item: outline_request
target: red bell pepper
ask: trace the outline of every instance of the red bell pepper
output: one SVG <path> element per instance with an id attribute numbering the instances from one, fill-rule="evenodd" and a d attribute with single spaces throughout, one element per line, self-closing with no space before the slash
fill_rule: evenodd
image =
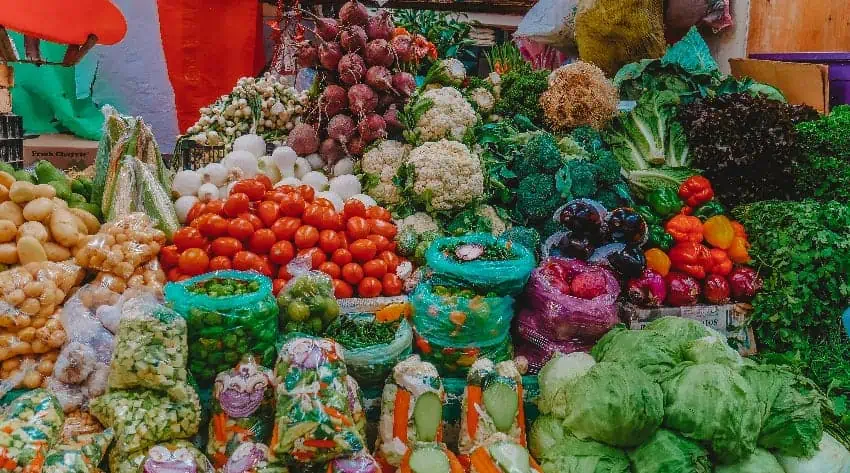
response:
<path id="1" fill-rule="evenodd" d="M 683 182 L 679 188 L 678 195 L 687 206 L 693 207 L 697 207 L 709 201 L 715 196 L 709 180 L 702 176 L 692 176 Z"/>
<path id="2" fill-rule="evenodd" d="M 700 280 L 705 279 L 707 272 L 707 268 L 711 263 L 711 252 L 707 247 L 701 244 L 690 241 L 682 241 L 673 246 L 667 255 L 670 257 L 672 267 L 676 270 L 682 272 Z"/>
<path id="3" fill-rule="evenodd" d="M 709 274 L 724 276 L 729 275 L 732 271 L 733 263 L 726 251 L 718 248 L 714 248 L 710 250 L 710 260 L 706 269 Z"/>

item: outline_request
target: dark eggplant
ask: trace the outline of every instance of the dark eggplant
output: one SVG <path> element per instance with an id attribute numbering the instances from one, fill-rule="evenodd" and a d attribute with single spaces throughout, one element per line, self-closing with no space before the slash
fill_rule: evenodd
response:
<path id="1" fill-rule="evenodd" d="M 636 211 L 630 208 L 618 208 L 607 214 L 606 223 L 609 239 L 612 242 L 623 243 L 640 246 L 644 245 L 648 239 L 648 225 L 642 216 Z"/>

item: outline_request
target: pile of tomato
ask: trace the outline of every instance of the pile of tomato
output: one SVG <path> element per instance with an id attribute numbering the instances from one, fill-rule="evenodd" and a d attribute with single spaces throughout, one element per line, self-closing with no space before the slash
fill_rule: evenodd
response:
<path id="1" fill-rule="evenodd" d="M 286 266 L 297 256 L 308 255 L 313 269 L 328 274 L 333 280 L 336 298 L 392 296 L 402 294 L 403 283 L 396 273 L 396 269 L 404 260 L 396 254 L 394 238 L 397 230 L 388 211 L 380 206 L 367 207 L 363 202 L 353 199 L 346 201 L 342 212 L 338 212 L 329 200 L 315 197 L 314 189 L 307 185 L 273 187 L 268 177 L 240 180 L 234 185 L 228 198 L 196 204 L 189 213 L 186 226 L 175 233 L 172 245 L 161 248 L 160 259 L 170 281 L 178 281 L 210 271 L 229 269 L 256 271 L 273 279 L 276 295 L 291 277 Z"/>

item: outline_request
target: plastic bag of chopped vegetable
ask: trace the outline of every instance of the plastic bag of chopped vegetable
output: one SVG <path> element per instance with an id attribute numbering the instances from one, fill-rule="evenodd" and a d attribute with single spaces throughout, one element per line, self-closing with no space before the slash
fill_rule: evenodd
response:
<path id="1" fill-rule="evenodd" d="M 467 383 L 462 400 L 459 443 L 458 447 L 461 455 L 468 456 L 478 447 L 491 443 L 494 439 L 503 437 L 523 446 L 526 445 L 524 404 L 523 400 L 522 377 L 513 361 L 507 361 L 496 364 L 486 359 L 479 359 L 472 367 L 467 377 Z"/>
<path id="2" fill-rule="evenodd" d="M 43 473 L 95 473 L 99 464 L 104 457 L 107 449 L 114 436 L 112 429 L 106 429 L 104 432 L 80 435 L 61 443 L 49 451 L 44 462 Z"/>
<path id="3" fill-rule="evenodd" d="M 465 473 L 465 470 L 455 454 L 448 449 L 445 444 L 437 442 L 429 442 L 425 443 L 419 443 L 412 447 L 407 455 L 403 459 L 399 468 L 399 472 L 410 473 Z M 502 473 L 498 470 L 490 470 L 489 473 Z M 483 471 L 477 473 L 486 473 Z"/>
<path id="4" fill-rule="evenodd" d="M 381 467 L 375 458 L 368 454 L 368 452 L 363 451 L 352 457 L 338 459 L 328 463 L 327 473 L 381 473 Z"/>
<path id="5" fill-rule="evenodd" d="M 64 419 L 64 415 L 57 399 L 45 389 L 36 389 L 23 394 L 4 409 L 0 423 L 0 460 L 2 460 L 2 472 L 7 473 L 21 473 L 33 471 L 40 471 L 47 453 L 58 441 Z"/>
<path id="6" fill-rule="evenodd" d="M 124 303 L 108 379 L 109 389 L 127 389 L 142 388 L 166 392 L 177 401 L 188 400 L 193 393 L 188 385 L 187 358 L 188 353 L 186 321 L 177 313 L 147 297 L 140 297 Z"/>
<path id="7" fill-rule="evenodd" d="M 471 345 L 457 344 L 443 344 L 438 341 L 433 341 L 414 331 L 414 343 L 418 353 L 423 360 L 434 364 L 442 375 L 455 377 L 465 376 L 474 363 L 480 359 L 485 358 L 497 363 L 512 359 L 514 352 L 510 332 L 506 332 L 500 336 L 492 338 L 485 343 L 480 343 Z"/>
<path id="8" fill-rule="evenodd" d="M 206 452 L 216 468 L 222 468 L 238 446 L 243 443 L 250 442 L 267 443 L 270 438 L 273 425 L 274 409 L 274 377 L 272 372 L 258 364 L 252 357 L 246 357 L 231 370 L 220 373 L 216 378 L 213 390 L 213 399 L 212 417 L 209 427 L 209 437 Z"/>
<path id="9" fill-rule="evenodd" d="M 413 445 L 422 442 L 441 442 L 443 435 L 442 417 L 446 394 L 442 381 L 434 365 L 422 360 L 417 356 L 412 356 L 394 366 L 392 374 L 384 388 L 382 395 L 380 425 L 375 451 L 380 460 L 394 467 L 398 467 Z"/>
<path id="10" fill-rule="evenodd" d="M 280 309 L 280 317 L 284 333 L 302 333 L 315 336 L 323 336 L 329 325 L 339 316 L 340 308 L 334 296 L 334 291 L 332 279 L 324 273 L 310 270 L 312 264 L 309 256 L 303 256 L 295 259 L 287 266 L 287 270 L 293 277 L 278 295 L 277 302 Z"/>
<path id="11" fill-rule="evenodd" d="M 541 468 L 531 456 L 524 446 L 507 439 L 503 438 L 475 448 L 469 456 L 470 462 L 469 473 L 544 473 Z"/>
<path id="12" fill-rule="evenodd" d="M 345 314 L 334 321 L 328 328 L 326 336 L 341 344 L 348 373 L 364 386 L 375 386 L 383 383 L 397 362 L 408 357 L 412 352 L 413 333 L 410 324 L 405 318 L 387 322 L 379 322 L 373 314 Z"/>
<path id="13" fill-rule="evenodd" d="M 270 455 L 269 448 L 261 443 L 245 442 L 235 446 L 235 450 L 231 453 L 226 462 L 218 471 L 225 473 L 270 473 Z"/>
<path id="14" fill-rule="evenodd" d="M 157 443 L 189 438 L 197 433 L 200 421 L 200 404 L 196 392 L 191 388 L 187 391 L 190 395 L 187 400 L 178 402 L 163 394 L 151 390 L 130 391 L 114 390 L 93 400 L 90 404 L 90 411 L 102 424 L 113 429 L 115 433 L 115 442 L 112 452 L 119 452 L 125 455 L 143 450 Z"/>
<path id="15" fill-rule="evenodd" d="M 189 442 L 181 440 L 158 444 L 149 449 L 127 455 L 123 455 L 113 449 L 109 456 L 109 467 L 110 473 L 160 473 L 164 472 L 177 473 L 214 473 L 214 469 L 205 456 Z"/>
<path id="16" fill-rule="evenodd" d="M 188 327 L 189 347 L 189 369 L 200 384 L 211 383 L 218 373 L 232 368 L 245 355 L 253 354 L 262 365 L 270 368 L 274 365 L 278 322 L 278 308 L 273 295 L 271 280 L 257 273 L 236 271 L 218 271 L 198 276 L 178 283 L 168 283 L 165 288 L 165 297 L 169 304 L 186 319 Z"/>
<path id="17" fill-rule="evenodd" d="M 351 386 L 340 346 L 331 340 L 309 337 L 294 337 L 287 341 L 281 349 L 275 371 L 278 381 L 275 431 L 271 443 L 271 449 L 275 457 L 285 462 L 310 463 L 322 463 L 361 451 L 366 445 L 357 427 L 352 410 Z"/>
<path id="18" fill-rule="evenodd" d="M 487 293 L 491 292 L 501 295 L 516 295 L 522 291 L 536 263 L 534 252 L 513 241 L 500 239 L 488 234 L 472 234 L 460 237 L 442 238 L 435 241 L 426 252 L 426 263 L 433 271 L 435 278 L 442 280 L 447 284 L 473 288 L 480 292 Z"/>

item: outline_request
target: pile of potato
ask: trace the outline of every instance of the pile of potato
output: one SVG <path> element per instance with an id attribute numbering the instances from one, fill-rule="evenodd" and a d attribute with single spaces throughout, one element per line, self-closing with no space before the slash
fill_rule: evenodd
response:
<path id="1" fill-rule="evenodd" d="M 157 258 L 161 247 L 166 241 L 166 234 L 155 228 L 154 223 L 147 215 L 140 213 L 132 213 L 117 220 L 105 224 L 97 234 L 84 238 L 85 242 L 75 254 L 76 260 L 82 267 L 106 272 L 120 277 L 126 280 L 130 279 L 138 268 Z"/>

